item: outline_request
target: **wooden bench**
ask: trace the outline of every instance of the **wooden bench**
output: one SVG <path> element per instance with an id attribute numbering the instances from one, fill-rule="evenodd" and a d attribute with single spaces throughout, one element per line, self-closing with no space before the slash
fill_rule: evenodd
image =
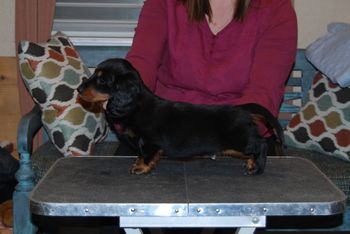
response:
<path id="1" fill-rule="evenodd" d="M 46 142 L 42 145 L 34 152 L 32 150 L 32 142 L 35 135 L 42 126 L 41 119 L 41 112 L 38 107 L 34 107 L 32 111 L 21 118 L 18 128 L 17 142 L 20 159 L 20 168 L 16 175 L 18 182 L 14 196 L 14 233 L 19 234 L 34 233 L 36 228 L 32 223 L 29 208 L 29 195 L 34 186 L 56 160 L 63 157 L 53 145 L 52 143 Z M 281 108 L 280 120 L 283 126 L 286 126 L 292 115 L 300 110 L 300 106 L 305 100 L 307 93 L 311 86 L 316 71 L 308 62 L 305 58 L 304 50 L 298 50 L 297 57 L 294 68 L 295 72 L 293 72 L 287 84 L 288 88 L 285 94 L 285 100 Z M 323 157 L 319 154 L 305 149 L 289 149 L 287 151 L 287 155 L 303 157 L 311 160 L 340 188 L 348 195 L 350 183 L 350 163 L 345 163 L 340 160 L 327 157 Z M 123 47 L 99 46 L 76 46 L 83 60 L 88 66 L 92 68 L 105 59 L 113 57 L 124 57 L 127 52 L 127 48 Z M 115 137 L 111 135 L 103 142 L 98 144 L 96 147 L 95 155 L 113 155 L 118 145 L 115 141 Z M 350 211 L 349 206 L 347 206 L 343 225 L 333 228 L 333 230 L 350 230 Z M 299 100 L 299 105 L 294 104 Z M 325 229 L 326 233 L 330 229 Z"/>

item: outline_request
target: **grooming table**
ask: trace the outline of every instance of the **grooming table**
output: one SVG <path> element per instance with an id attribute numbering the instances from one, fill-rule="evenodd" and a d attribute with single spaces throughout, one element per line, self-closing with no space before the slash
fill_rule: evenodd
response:
<path id="1" fill-rule="evenodd" d="M 147 175 L 132 175 L 128 173 L 135 159 L 126 157 L 100 157 L 88 156 L 90 157 L 69 157 L 58 160 L 36 186 L 31 194 L 30 201 L 31 212 L 38 215 L 51 216 L 101 216 L 120 217 L 120 227 L 124 228 L 127 233 L 142 232 L 137 228 L 150 227 L 238 227 L 238 233 L 253 233 L 257 227 L 265 227 L 267 216 L 322 216 L 344 213 L 346 197 L 342 191 L 335 187 L 329 179 L 310 162 L 302 158 L 290 157 L 269 157 L 264 174 L 256 176 L 244 176 L 243 161 L 234 158 L 200 159 L 185 161 L 161 160 L 157 168 Z"/>

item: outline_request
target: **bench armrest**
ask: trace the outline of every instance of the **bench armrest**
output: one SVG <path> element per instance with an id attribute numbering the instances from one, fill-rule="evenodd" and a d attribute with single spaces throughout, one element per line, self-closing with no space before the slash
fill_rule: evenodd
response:
<path id="1" fill-rule="evenodd" d="M 21 118 L 18 127 L 17 142 L 18 154 L 27 153 L 31 154 L 32 150 L 33 140 L 36 134 L 42 126 L 42 124 L 41 117 L 42 113 L 39 107 L 39 106 L 35 105 L 32 110 Z"/>

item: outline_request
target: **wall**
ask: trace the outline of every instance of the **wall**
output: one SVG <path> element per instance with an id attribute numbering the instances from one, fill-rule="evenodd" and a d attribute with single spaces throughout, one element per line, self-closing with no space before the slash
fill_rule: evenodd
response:
<path id="1" fill-rule="evenodd" d="M 15 56 L 15 31 L 14 33 L 15 25 L 15 0 L 0 0 L 0 52 L 0 56 Z"/>
<path id="2" fill-rule="evenodd" d="M 345 22 L 350 23 L 350 16 L 349 12 L 350 8 L 350 0 L 294 0 L 294 5 L 297 13 L 298 19 L 299 35 L 299 39 L 298 48 L 304 48 L 312 42 L 319 37 L 325 34 L 327 25 L 331 22 Z"/>
<path id="3" fill-rule="evenodd" d="M 340 21 L 350 23 L 350 16 L 349 12 L 350 6 L 350 0 L 294 0 L 294 3 L 298 17 L 299 29 L 299 48 L 303 48 L 322 35 L 326 33 L 326 27 L 329 22 Z M 15 0 L 0 0 L 0 56 L 15 56 L 14 29 L 14 22 Z"/>
<path id="4" fill-rule="evenodd" d="M 9 140 L 15 143 L 16 140 L 17 124 L 19 116 L 18 93 L 16 86 L 17 84 L 16 76 L 17 76 L 16 70 L 15 49 L 15 35 L 14 31 L 15 23 L 15 0 L 0 0 L 0 88 L 0 127 L 0 140 Z M 294 0 L 294 3 L 298 18 L 299 32 L 299 37 L 298 48 L 304 48 L 313 41 L 326 33 L 326 27 L 328 23 L 336 21 L 346 22 L 350 23 L 350 16 L 349 12 L 350 6 L 350 0 Z"/>

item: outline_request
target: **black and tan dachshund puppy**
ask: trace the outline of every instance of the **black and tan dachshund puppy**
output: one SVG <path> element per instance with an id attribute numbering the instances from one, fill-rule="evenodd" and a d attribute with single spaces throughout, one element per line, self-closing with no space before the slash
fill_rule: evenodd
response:
<path id="1" fill-rule="evenodd" d="M 107 116 L 111 117 L 134 134 L 142 139 L 140 146 L 140 155 L 131 169 L 131 173 L 138 174 L 148 173 L 155 167 L 162 156 L 179 159 L 203 155 L 219 155 L 237 157 L 245 160 L 245 166 L 246 174 L 253 175 L 263 173 L 265 166 L 267 150 L 267 143 L 259 134 L 254 120 L 257 115 L 253 115 L 244 108 L 227 105 L 196 105 L 165 100 L 153 94 L 143 83 L 139 74 L 128 61 L 121 59 L 110 59 L 99 64 L 94 73 L 89 79 L 82 83 L 78 90 L 82 99 L 89 102 L 108 102 L 106 109 Z"/>

